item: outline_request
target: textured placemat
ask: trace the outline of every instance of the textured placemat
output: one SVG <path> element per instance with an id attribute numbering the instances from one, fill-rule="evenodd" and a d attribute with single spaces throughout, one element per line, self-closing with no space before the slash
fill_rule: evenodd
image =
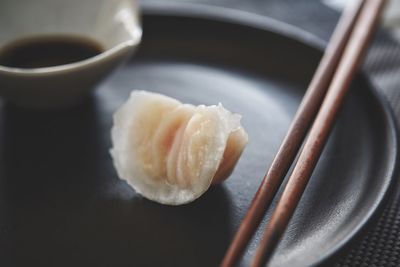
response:
<path id="1" fill-rule="evenodd" d="M 347 251 L 346 250 L 333 266 L 400 266 L 400 190 L 395 188 L 394 196 L 387 203 L 382 215 L 378 218 L 377 223 L 371 225 L 365 234 Z M 366 71 L 377 86 L 379 90 L 387 99 L 391 105 L 398 122 L 400 121 L 400 46 L 388 36 L 384 34 L 379 34 L 375 40 L 364 65 Z"/>
<path id="2" fill-rule="evenodd" d="M 369 227 L 339 255 L 335 256 L 329 264 L 336 267 L 347 266 L 400 266 L 400 190 L 396 190 L 387 202 L 383 210 L 375 222 L 371 223 Z M 327 41 L 339 17 L 338 13 L 330 9 L 317 0 L 200 0 L 180 0 L 180 2 L 190 2 L 221 6 L 243 10 L 274 18 L 296 26 L 314 34 Z M 400 45 L 386 33 L 380 32 L 375 39 L 364 64 L 364 68 L 368 75 L 379 89 L 380 93 L 386 97 L 392 107 L 398 122 L 400 122 Z"/>

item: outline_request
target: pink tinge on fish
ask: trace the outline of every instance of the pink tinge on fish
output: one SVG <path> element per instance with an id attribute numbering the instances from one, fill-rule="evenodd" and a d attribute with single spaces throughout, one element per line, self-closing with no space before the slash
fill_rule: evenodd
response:
<path id="1" fill-rule="evenodd" d="M 230 176 L 248 140 L 247 134 L 240 124 L 240 115 L 231 113 L 220 104 L 211 106 L 183 104 L 175 99 L 159 94 L 142 91 L 132 91 L 130 98 L 114 113 L 114 124 L 112 130 L 112 140 L 113 146 L 110 152 L 113 158 L 115 167 L 120 178 L 127 181 L 138 193 L 151 200 L 165 204 L 176 205 L 188 203 L 198 198 L 213 184 L 221 182 Z"/>

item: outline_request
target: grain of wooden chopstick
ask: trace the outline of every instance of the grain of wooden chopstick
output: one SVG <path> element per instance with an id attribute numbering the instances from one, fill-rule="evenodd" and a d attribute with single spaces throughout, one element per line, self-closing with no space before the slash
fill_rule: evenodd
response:
<path id="1" fill-rule="evenodd" d="M 252 263 L 251 267 L 258 267 L 263 266 L 272 254 L 285 230 L 294 211 L 298 204 L 307 184 L 317 162 L 322 152 L 329 135 L 334 124 L 335 118 L 339 110 L 353 78 L 356 73 L 366 51 L 375 27 L 378 21 L 385 2 L 385 0 L 366 0 L 365 4 L 355 25 L 353 30 L 323 102 L 306 140 L 297 162 L 273 213 L 266 227 Z"/>
<path id="2" fill-rule="evenodd" d="M 334 32 L 318 67 L 306 93 L 300 105 L 287 134 L 282 144 L 262 182 L 236 234 L 229 247 L 221 264 L 221 267 L 231 267 L 235 265 L 240 258 L 248 243 L 261 221 L 276 192 L 281 184 L 301 145 L 309 127 L 314 119 L 335 71 L 356 20 L 364 3 L 364 0 L 356 0 L 353 5 L 349 5 L 344 12 Z"/>

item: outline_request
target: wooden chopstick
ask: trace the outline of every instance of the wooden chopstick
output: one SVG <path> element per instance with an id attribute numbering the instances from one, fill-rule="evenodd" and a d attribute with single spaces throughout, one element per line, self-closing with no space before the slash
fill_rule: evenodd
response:
<path id="1" fill-rule="evenodd" d="M 322 152 L 329 135 L 334 124 L 335 118 L 339 110 L 353 78 L 362 60 L 383 8 L 385 0 L 367 0 L 355 25 L 349 40 L 327 93 L 303 147 L 293 171 L 272 215 L 270 220 L 267 224 L 253 261 L 251 267 L 260 267 L 269 259 L 285 230 L 294 211 L 298 204 L 307 184 L 317 162 Z"/>
<path id="2" fill-rule="evenodd" d="M 354 25 L 364 4 L 364 0 L 358 0 L 352 5 L 348 5 L 341 18 L 334 32 L 306 93 L 300 105 L 287 134 L 282 143 L 253 200 L 236 234 L 229 247 L 221 264 L 221 267 L 231 267 L 235 265 L 239 259 L 261 221 L 275 194 L 281 184 L 301 145 L 311 124 L 315 117 L 340 59 Z"/>

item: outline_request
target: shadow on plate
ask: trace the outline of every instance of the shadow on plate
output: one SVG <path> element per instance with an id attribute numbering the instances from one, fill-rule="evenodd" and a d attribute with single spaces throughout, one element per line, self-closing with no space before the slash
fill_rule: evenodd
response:
<path id="1" fill-rule="evenodd" d="M 110 140 L 111 114 L 105 114 L 94 97 L 74 109 L 55 112 L 35 112 L 7 106 L 2 109 L 3 122 L 2 159 L 0 166 L 2 170 L 0 174 L 2 219 L 0 225 L 4 229 L 0 234 L 1 257 L 0 262 L 1 266 L 25 266 L 32 263 L 42 266 L 206 266 L 215 266 L 220 262 L 229 240 L 232 230 L 228 219 L 230 215 L 229 197 L 223 185 L 211 189 L 200 199 L 189 205 L 174 207 L 160 205 L 146 200 L 138 195 L 123 181 L 116 176 L 109 154 Z"/>

